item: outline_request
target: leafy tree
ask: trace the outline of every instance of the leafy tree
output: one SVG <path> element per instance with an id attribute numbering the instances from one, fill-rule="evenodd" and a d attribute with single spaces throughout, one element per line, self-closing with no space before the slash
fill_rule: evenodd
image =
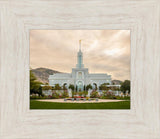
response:
<path id="1" fill-rule="evenodd" d="M 101 84 L 99 87 L 100 90 L 108 90 L 107 86 L 105 85 L 107 84 Z"/>
<path id="2" fill-rule="evenodd" d="M 128 80 L 124 80 L 126 81 L 122 82 L 121 87 L 121 91 L 125 92 L 124 93 L 128 90 L 130 94 L 130 81 Z"/>
<path id="3" fill-rule="evenodd" d="M 69 85 L 69 89 L 73 89 L 71 90 L 74 91 L 74 86 L 75 85 L 71 84 Z"/>
<path id="4" fill-rule="evenodd" d="M 54 86 L 55 90 L 61 90 L 61 88 L 59 84 L 55 84 L 55 88 Z"/>
<path id="5" fill-rule="evenodd" d="M 90 84 L 86 86 L 86 90 L 88 91 L 89 89 L 93 89 L 92 88 L 91 84 Z"/>
<path id="6" fill-rule="evenodd" d="M 42 83 L 38 81 L 37 80 L 35 76 L 32 72 L 31 70 L 30 73 L 30 94 L 34 94 L 32 93 L 41 95 L 42 93 L 42 89 L 41 85 Z"/>
<path id="7" fill-rule="evenodd" d="M 64 85 L 63 83 L 63 90 L 67 90 L 66 86 L 66 82 Z"/>

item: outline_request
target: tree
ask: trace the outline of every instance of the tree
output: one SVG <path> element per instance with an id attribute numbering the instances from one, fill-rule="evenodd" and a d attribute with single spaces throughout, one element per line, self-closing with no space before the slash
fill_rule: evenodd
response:
<path id="1" fill-rule="evenodd" d="M 91 84 L 90 84 L 86 86 L 86 90 L 88 91 L 89 89 L 93 89 L 92 88 Z"/>
<path id="2" fill-rule="evenodd" d="M 129 80 L 125 80 L 123 83 L 122 81 L 121 88 L 120 87 L 121 91 L 125 92 L 124 93 L 128 90 L 130 94 L 130 81 Z"/>
<path id="3" fill-rule="evenodd" d="M 61 90 L 61 88 L 59 84 L 55 84 L 55 88 L 54 86 L 55 90 Z"/>
<path id="4" fill-rule="evenodd" d="M 71 90 L 74 91 L 74 86 L 75 85 L 71 84 L 69 85 L 69 89 L 73 89 Z"/>
<path id="5" fill-rule="evenodd" d="M 63 86 L 63 90 L 67 90 L 66 85 L 68 84 L 64 83 Z"/>
<path id="6" fill-rule="evenodd" d="M 105 84 L 101 84 L 99 87 L 100 90 L 108 90 L 107 86 Z"/>
<path id="7" fill-rule="evenodd" d="M 34 94 L 32 93 L 41 95 L 42 93 L 42 86 L 41 88 L 42 83 L 38 81 L 37 80 L 35 76 L 32 72 L 31 70 L 30 73 L 30 94 Z"/>

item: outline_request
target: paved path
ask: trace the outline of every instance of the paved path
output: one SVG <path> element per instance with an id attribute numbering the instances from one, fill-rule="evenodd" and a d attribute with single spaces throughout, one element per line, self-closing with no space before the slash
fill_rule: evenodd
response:
<path id="1" fill-rule="evenodd" d="M 89 101 L 88 100 L 84 101 L 83 100 L 75 101 L 77 100 L 72 101 L 70 100 L 64 101 L 64 99 L 39 99 L 36 101 L 50 102 L 54 102 L 67 103 L 94 103 L 107 102 L 113 102 L 126 101 L 124 100 L 120 100 L 106 99 L 98 99 L 98 101 L 93 100 Z"/>

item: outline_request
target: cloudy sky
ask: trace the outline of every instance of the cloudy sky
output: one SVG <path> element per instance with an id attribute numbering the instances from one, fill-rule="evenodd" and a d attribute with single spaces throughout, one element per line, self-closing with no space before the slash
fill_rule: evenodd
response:
<path id="1" fill-rule="evenodd" d="M 125 80 L 130 78 L 130 30 L 30 30 L 30 66 L 32 69 L 42 67 L 51 69 L 56 70 L 62 72 L 71 73 L 71 69 L 76 66 L 77 60 L 77 53 L 79 49 L 79 40 L 81 40 L 81 47 L 83 54 L 83 61 L 85 68 L 89 68 L 89 73 L 106 73 L 112 75 L 112 79 Z"/>

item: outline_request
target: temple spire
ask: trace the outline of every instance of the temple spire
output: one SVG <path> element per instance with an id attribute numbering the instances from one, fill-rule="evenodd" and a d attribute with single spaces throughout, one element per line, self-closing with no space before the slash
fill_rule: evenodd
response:
<path id="1" fill-rule="evenodd" d="M 79 51 L 81 51 L 81 40 L 79 40 Z"/>
<path id="2" fill-rule="evenodd" d="M 79 52 L 77 54 L 77 62 L 76 67 L 79 68 L 83 68 L 84 67 L 83 60 L 83 54 L 81 50 L 81 40 L 79 40 Z"/>

